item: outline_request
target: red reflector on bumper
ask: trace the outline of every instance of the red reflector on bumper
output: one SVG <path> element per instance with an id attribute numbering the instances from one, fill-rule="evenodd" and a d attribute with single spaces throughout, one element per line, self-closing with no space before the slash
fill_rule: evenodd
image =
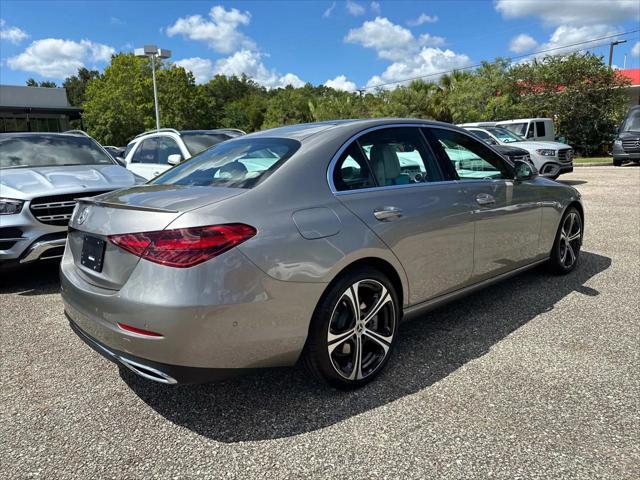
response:
<path id="1" fill-rule="evenodd" d="M 134 327 L 118 322 L 117 323 L 118 327 L 123 330 L 129 332 L 134 333 L 140 335 L 152 337 L 156 338 L 163 337 L 162 334 Z"/>

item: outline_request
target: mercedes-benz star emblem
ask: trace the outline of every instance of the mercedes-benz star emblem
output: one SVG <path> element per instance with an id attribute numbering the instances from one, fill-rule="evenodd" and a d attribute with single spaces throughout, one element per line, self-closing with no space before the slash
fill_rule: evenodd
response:
<path id="1" fill-rule="evenodd" d="M 81 225 L 82 224 L 85 222 L 89 215 L 89 208 L 87 207 L 85 207 L 80 213 L 77 219 L 77 224 Z"/>
<path id="2" fill-rule="evenodd" d="M 638 148 L 640 148 L 640 139 L 637 139 L 635 145 Z"/>

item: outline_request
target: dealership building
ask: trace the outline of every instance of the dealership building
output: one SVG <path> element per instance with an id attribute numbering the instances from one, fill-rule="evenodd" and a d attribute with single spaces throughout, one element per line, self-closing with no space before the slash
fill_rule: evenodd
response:
<path id="1" fill-rule="evenodd" d="M 5 85 L 0 85 L 0 132 L 32 131 L 45 132 L 62 132 L 70 129 L 70 120 L 81 120 L 82 109 L 69 105 L 65 88 L 51 88 Z"/>

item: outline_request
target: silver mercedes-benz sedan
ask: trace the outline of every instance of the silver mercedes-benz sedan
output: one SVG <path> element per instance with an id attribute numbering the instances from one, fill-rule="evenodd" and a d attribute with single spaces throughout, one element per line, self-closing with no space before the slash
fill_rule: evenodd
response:
<path id="1" fill-rule="evenodd" d="M 527 162 L 512 162 L 463 130 L 448 124 L 411 119 L 375 119 L 302 124 L 264 131 L 224 142 L 165 172 L 150 183 L 80 201 L 75 210 L 61 267 L 62 295 L 72 329 L 97 352 L 149 379 L 169 384 L 206 381 L 257 368 L 294 365 L 300 359 L 314 375 L 340 388 L 354 388 L 370 381 L 384 368 L 396 343 L 400 321 L 546 261 L 556 273 L 569 273 L 577 264 L 583 236 L 584 215 L 579 193 L 573 188 L 536 175 Z"/>

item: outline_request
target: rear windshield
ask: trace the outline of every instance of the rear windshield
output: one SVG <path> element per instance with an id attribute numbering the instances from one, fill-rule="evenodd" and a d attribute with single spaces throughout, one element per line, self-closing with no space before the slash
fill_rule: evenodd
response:
<path id="1" fill-rule="evenodd" d="M 114 164 L 114 162 L 91 138 L 79 136 L 44 135 L 24 135 L 0 134 L 0 168 L 29 167 L 105 164 Z"/>
<path id="2" fill-rule="evenodd" d="M 149 183 L 156 184 L 168 184 L 198 186 L 217 186 L 241 188 L 252 188 L 272 173 L 300 148 L 300 143 L 294 140 L 278 138 L 257 138 L 253 139 L 242 139 L 221 143 L 160 175 Z"/>
<path id="3" fill-rule="evenodd" d="M 201 132 L 197 133 L 183 132 L 181 135 L 184 142 L 192 156 L 197 154 L 217 144 L 230 138 L 230 135 L 219 133 L 212 133 L 210 134 Z"/>

